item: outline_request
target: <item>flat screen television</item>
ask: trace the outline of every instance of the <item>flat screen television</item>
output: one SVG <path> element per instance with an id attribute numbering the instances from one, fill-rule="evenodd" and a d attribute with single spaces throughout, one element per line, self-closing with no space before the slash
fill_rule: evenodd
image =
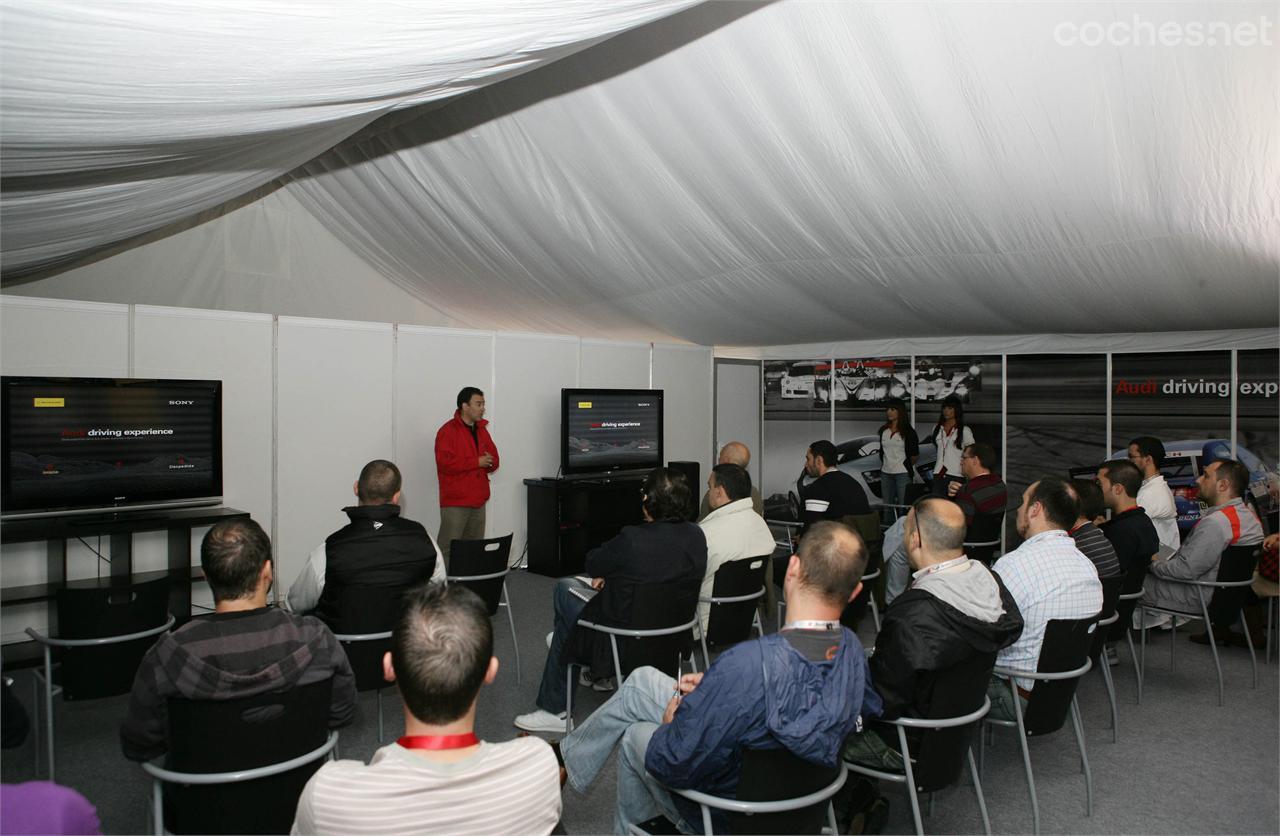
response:
<path id="1" fill-rule="evenodd" d="M 561 389 L 561 471 L 565 476 L 631 470 L 647 470 L 663 465 L 663 391 L 631 389 Z"/>
<path id="2" fill-rule="evenodd" d="M 4 376 L 0 381 L 0 414 L 4 470 L 0 514 L 8 518 L 80 512 L 131 510 L 153 507 L 216 504 L 222 500 L 221 380 L 189 380 L 70 378 Z"/>

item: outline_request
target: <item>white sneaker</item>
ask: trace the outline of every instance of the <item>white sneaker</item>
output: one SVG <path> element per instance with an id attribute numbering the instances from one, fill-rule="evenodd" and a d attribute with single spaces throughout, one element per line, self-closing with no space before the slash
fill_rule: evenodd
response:
<path id="1" fill-rule="evenodd" d="M 592 689 L 597 692 L 605 692 L 614 691 L 616 688 L 614 677 L 604 677 L 604 678 L 593 680 L 591 684 Z"/>
<path id="2" fill-rule="evenodd" d="M 514 721 L 515 726 L 526 731 L 550 733 L 566 732 L 566 715 L 563 711 L 557 715 L 541 709 L 532 712 L 517 716 Z"/>
<path id="3" fill-rule="evenodd" d="M 546 644 L 549 650 L 551 648 L 553 639 L 554 630 L 546 635 Z"/>

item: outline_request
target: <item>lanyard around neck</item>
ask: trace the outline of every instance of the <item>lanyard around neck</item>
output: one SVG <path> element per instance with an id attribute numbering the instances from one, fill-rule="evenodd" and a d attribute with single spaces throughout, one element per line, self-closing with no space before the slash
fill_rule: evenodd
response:
<path id="1" fill-rule="evenodd" d="M 785 630 L 806 629 L 811 630 L 822 630 L 833 631 L 839 629 L 840 625 L 840 621 L 818 620 L 799 620 L 786 623 L 782 629 Z"/>
<path id="2" fill-rule="evenodd" d="M 480 741 L 473 731 L 465 734 L 447 735 L 408 735 L 400 737 L 397 742 L 401 746 L 408 749 L 441 750 L 459 749 L 477 745 Z"/>

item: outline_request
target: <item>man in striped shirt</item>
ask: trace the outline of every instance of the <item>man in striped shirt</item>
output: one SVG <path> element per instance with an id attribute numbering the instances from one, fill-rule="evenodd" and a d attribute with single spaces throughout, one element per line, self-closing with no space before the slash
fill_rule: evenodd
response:
<path id="1" fill-rule="evenodd" d="M 964 510 L 966 526 L 972 526 L 975 516 L 989 514 L 1003 514 L 1008 504 L 1008 488 L 999 475 L 994 472 L 999 460 L 995 451 L 989 444 L 975 443 L 966 447 L 961 454 L 961 474 L 966 478 L 964 483 L 952 483 L 948 488 L 950 497 Z"/>
<path id="2" fill-rule="evenodd" d="M 308 782 L 299 801 L 292 834 L 389 834 L 434 832 L 452 834 L 549 833 L 560 819 L 560 769 L 551 747 L 539 737 L 524 737 L 501 743 L 481 742 L 475 735 L 476 704 L 481 685 L 493 683 L 499 666 L 493 650 L 492 621 L 480 597 L 460 586 L 429 584 L 406 592 L 402 614 L 393 632 L 392 649 L 383 659 L 385 676 L 397 683 L 405 708 L 405 736 L 375 752 L 368 765 L 351 759 L 326 763 Z"/>
<path id="3" fill-rule="evenodd" d="M 1122 572 L 1116 551 L 1095 521 L 1104 516 L 1104 501 L 1101 489 L 1093 480 L 1077 479 L 1072 481 L 1072 489 L 1076 496 L 1080 507 L 1076 521 L 1069 532 L 1077 547 L 1094 565 L 1100 579 L 1120 576 Z"/>

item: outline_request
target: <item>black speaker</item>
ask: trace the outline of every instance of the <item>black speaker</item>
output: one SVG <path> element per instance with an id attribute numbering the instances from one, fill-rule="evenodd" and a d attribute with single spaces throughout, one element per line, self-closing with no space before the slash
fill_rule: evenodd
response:
<path id="1" fill-rule="evenodd" d="M 692 521 L 697 519 L 698 507 L 702 494 L 706 490 L 700 478 L 700 464 L 695 461 L 672 461 L 667 464 L 668 469 L 673 470 L 683 475 L 688 482 L 692 500 L 688 518 Z"/>

